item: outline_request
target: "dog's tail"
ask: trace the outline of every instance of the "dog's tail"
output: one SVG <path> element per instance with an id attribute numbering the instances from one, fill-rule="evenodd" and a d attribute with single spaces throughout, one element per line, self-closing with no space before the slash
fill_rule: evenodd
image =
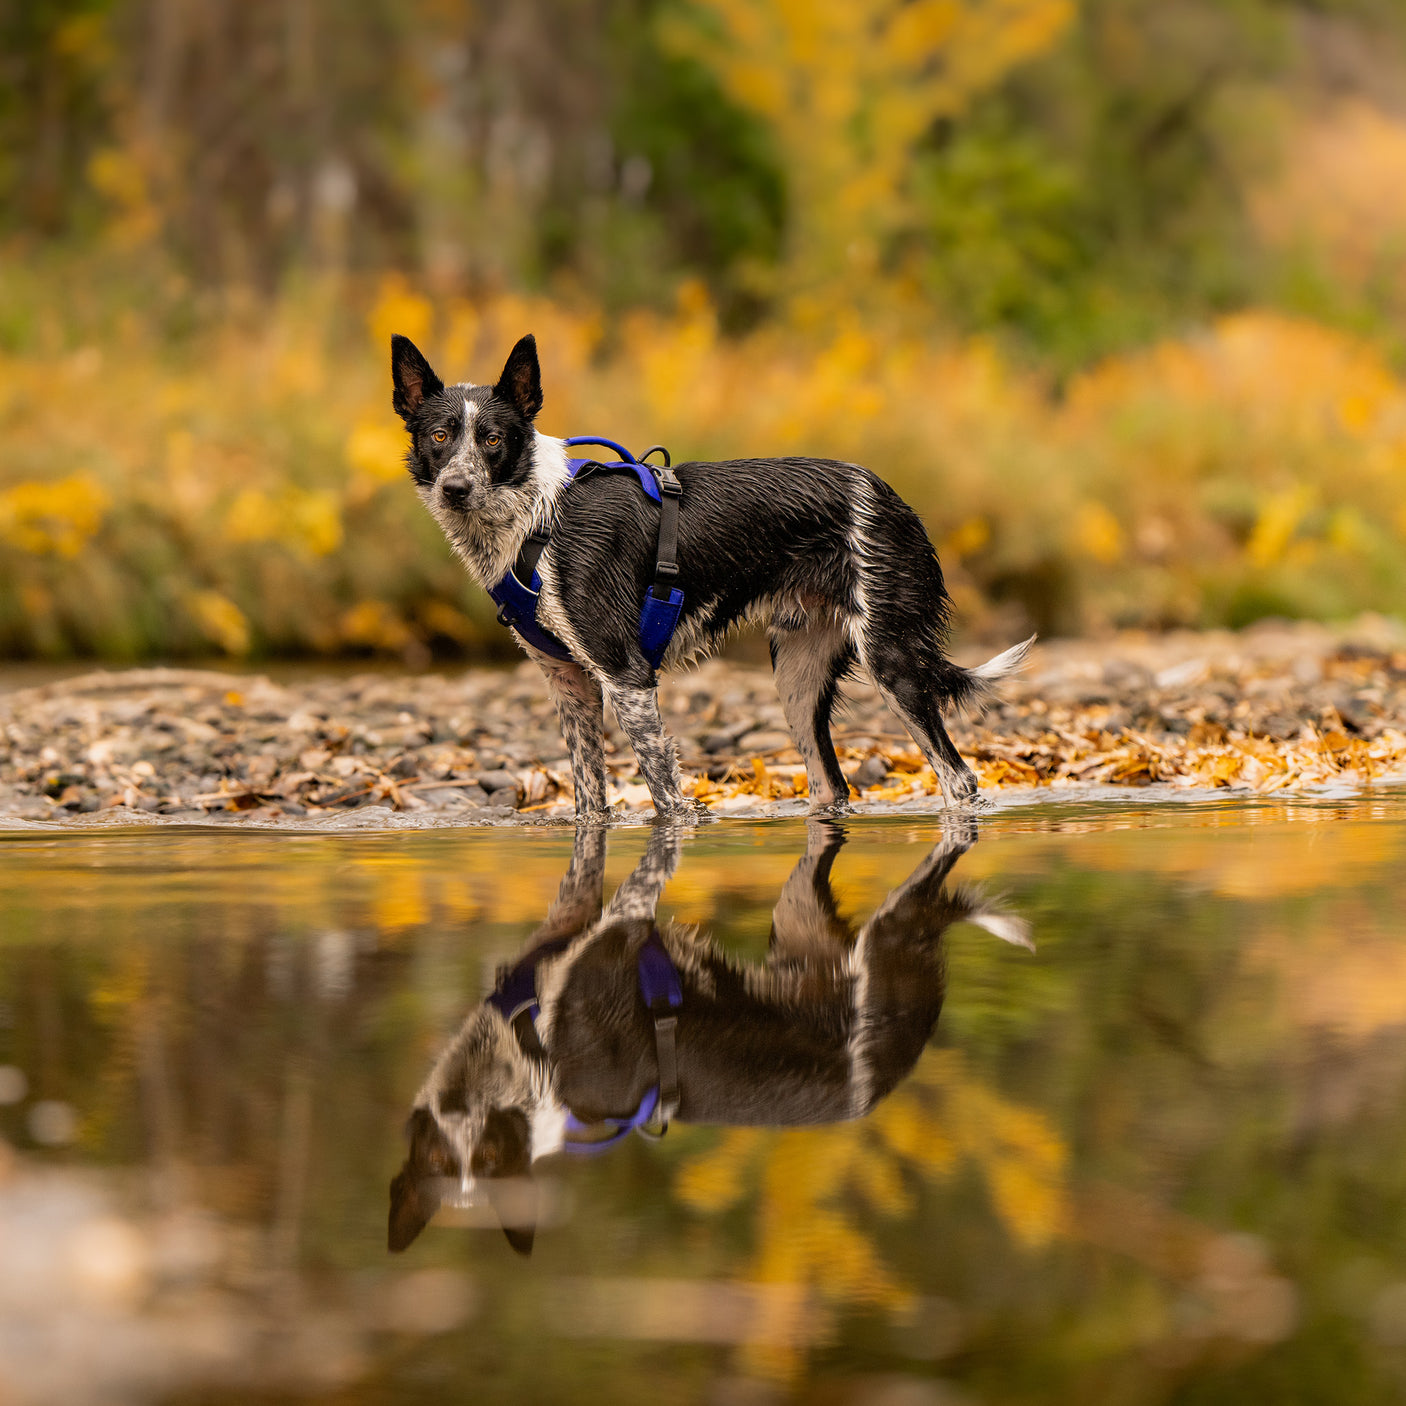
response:
<path id="1" fill-rule="evenodd" d="M 1029 652 L 1038 637 L 1032 634 L 1029 638 L 976 667 L 968 669 L 953 665 L 947 683 L 949 700 L 956 709 L 978 711 L 994 700 L 1001 682 L 1017 673 L 1025 666 Z"/>
<path id="2" fill-rule="evenodd" d="M 1030 923 L 1025 919 L 1009 911 L 1003 899 L 989 896 L 980 885 L 958 885 L 951 895 L 951 902 L 956 915 L 953 921 L 964 921 L 982 929 L 1004 942 L 1032 952 L 1036 950 Z"/>

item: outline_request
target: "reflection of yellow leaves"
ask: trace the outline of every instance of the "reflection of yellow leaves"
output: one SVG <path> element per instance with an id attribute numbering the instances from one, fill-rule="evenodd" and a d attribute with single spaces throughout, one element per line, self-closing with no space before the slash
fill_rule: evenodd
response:
<path id="1" fill-rule="evenodd" d="M 951 1150 L 974 1161 L 986 1177 L 994 1202 L 1006 1226 L 1019 1241 L 1034 1248 L 1043 1245 L 1063 1228 L 1063 1177 L 1068 1153 L 1060 1136 L 1041 1115 L 1004 1100 L 998 1092 L 972 1078 L 960 1053 L 953 1050 L 928 1050 L 920 1061 L 906 1089 L 925 1087 L 942 1094 L 941 1109 L 924 1109 L 948 1135 Z M 948 1146 L 940 1143 L 932 1144 L 940 1159 L 930 1170 L 944 1172 L 950 1167 Z M 896 1102 L 903 1089 L 889 1103 Z"/>
<path id="2" fill-rule="evenodd" d="M 372 906 L 374 920 L 381 933 L 392 933 L 423 925 L 429 920 L 430 912 L 424 889 L 424 877 L 419 871 L 388 868 L 379 874 Z"/>
<path id="3" fill-rule="evenodd" d="M 685 1162 L 678 1175 L 675 1194 L 695 1211 L 717 1214 L 739 1203 L 761 1167 L 755 1210 L 757 1240 L 749 1276 L 763 1282 L 810 1286 L 823 1298 L 900 1309 L 912 1296 L 882 1261 L 868 1236 L 846 1211 L 846 1196 L 855 1195 L 878 1215 L 892 1218 L 912 1210 L 911 1179 L 944 1180 L 969 1161 L 984 1177 L 996 1211 L 1014 1239 L 1032 1249 L 1042 1247 L 1065 1228 L 1065 1145 L 1044 1117 L 1010 1102 L 973 1076 L 957 1051 L 926 1050 L 908 1081 L 863 1120 L 804 1130 L 768 1131 L 751 1128 L 726 1130 L 710 1150 Z M 759 1331 L 743 1350 L 752 1369 L 785 1379 L 800 1366 L 795 1348 L 778 1346 Z"/>
<path id="4" fill-rule="evenodd" d="M 1296 824 L 1286 824 L 1281 813 L 1258 809 L 1231 831 L 1217 826 L 1203 829 L 1181 828 L 1165 833 L 1154 848 L 1139 842 L 1138 838 L 1111 831 L 1081 836 L 1079 859 L 1082 867 L 1098 872 L 1117 872 L 1129 867 L 1135 852 L 1135 867 L 1146 872 L 1194 881 L 1198 888 L 1224 897 L 1250 899 L 1350 888 L 1375 880 L 1406 862 L 1406 845 L 1389 827 L 1333 820 L 1317 827 L 1312 844 L 1306 844 L 1297 826 L 1311 822 L 1314 812 L 1296 811 Z M 976 877 L 981 874 L 982 858 L 977 852 L 965 868 Z M 1033 844 L 1028 853 L 1040 853 Z"/>
<path id="5" fill-rule="evenodd" d="M 685 1163 L 675 1183 L 675 1192 L 685 1204 L 699 1212 L 718 1212 L 734 1204 L 744 1193 L 743 1177 L 760 1145 L 761 1130 L 753 1128 L 733 1128 L 725 1131 L 711 1150 Z"/>

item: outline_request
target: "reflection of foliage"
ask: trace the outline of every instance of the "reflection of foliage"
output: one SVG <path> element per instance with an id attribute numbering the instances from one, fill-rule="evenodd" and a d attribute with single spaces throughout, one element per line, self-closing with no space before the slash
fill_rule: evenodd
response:
<path id="1" fill-rule="evenodd" d="M 969 1163 L 983 1178 L 1000 1219 L 1015 1243 L 1036 1250 L 1063 1228 L 1066 1150 L 1058 1134 L 1039 1113 L 1012 1104 L 974 1075 L 958 1051 L 929 1048 L 905 1083 L 861 1122 L 776 1133 L 751 1128 L 726 1130 L 710 1150 L 682 1165 L 675 1183 L 676 1196 L 696 1212 L 717 1214 L 747 1199 L 756 1223 L 755 1246 L 747 1278 L 792 1287 L 802 1308 L 806 1290 L 827 1302 L 900 1309 L 911 1303 L 912 1291 L 885 1264 L 877 1248 L 844 1201 L 854 1197 L 870 1216 L 886 1219 L 914 1213 L 916 1184 L 951 1180 Z M 787 1377 L 799 1366 L 790 1336 L 761 1320 L 747 1342 L 745 1358 L 755 1368 Z"/>
<path id="2" fill-rule="evenodd" d="M 469 1268 L 482 1289 L 482 1321 L 468 1332 L 367 1346 L 384 1369 L 503 1400 L 579 1401 L 585 1388 L 627 1403 L 659 1396 L 659 1344 L 581 1344 L 544 1331 L 542 1284 L 558 1275 L 789 1283 L 796 1292 L 757 1296 L 782 1342 L 814 1343 L 827 1320 L 834 1347 L 806 1358 L 767 1351 L 760 1319 L 743 1363 L 818 1395 L 838 1356 L 880 1372 L 925 1371 L 894 1346 L 909 1304 L 961 1307 L 960 1344 L 939 1368 L 977 1399 L 1083 1404 L 1118 1390 L 1127 1400 L 1394 1400 L 1400 1269 L 1406 1245 L 1401 846 L 1398 826 L 1350 806 L 1295 804 L 1116 815 L 1026 812 L 971 851 L 961 872 L 1005 887 L 1040 939 L 1037 960 L 966 928 L 950 933 L 942 1042 L 866 1121 L 777 1135 L 675 1128 L 661 1147 L 631 1142 L 603 1159 L 546 1173 L 570 1181 L 579 1213 L 540 1242 L 526 1274 L 498 1238 L 445 1229 L 416 1248 L 425 1263 Z M 363 1305 L 383 1279 L 385 1183 L 399 1158 L 398 1129 L 428 1057 L 550 903 L 566 859 L 561 834 L 240 837 L 160 833 L 18 840 L 0 850 L 0 1058 L 25 1070 L 34 1096 L 67 1100 L 81 1113 L 78 1157 L 114 1167 L 160 1167 L 169 1152 L 198 1203 L 239 1228 L 252 1256 L 290 1204 L 289 1110 L 304 1107 L 309 1151 L 301 1227 L 286 1238 L 316 1305 Z M 665 905 L 753 953 L 801 827 L 715 826 L 692 842 Z M 845 911 L 866 912 L 904 876 L 937 827 L 910 820 L 855 825 L 840 876 Z M 669 1370 L 701 1399 L 718 1354 L 704 1346 L 668 1348 Z M 623 832 L 610 858 L 612 879 L 628 872 L 644 837 Z M 0 1109 L 2 1134 L 35 1158 L 19 1107 Z"/>

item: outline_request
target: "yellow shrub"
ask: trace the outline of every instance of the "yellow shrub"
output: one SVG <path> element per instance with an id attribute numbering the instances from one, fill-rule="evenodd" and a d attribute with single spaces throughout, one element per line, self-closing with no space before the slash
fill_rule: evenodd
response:
<path id="1" fill-rule="evenodd" d="M 1046 630 L 1128 625 L 1240 623 L 1266 612 L 1328 615 L 1403 608 L 1406 580 L 1406 387 L 1372 346 L 1308 321 L 1252 312 L 1089 369 L 1056 401 L 1037 376 L 1013 369 L 990 343 L 916 336 L 848 314 L 816 332 L 768 325 L 741 339 L 724 338 L 701 285 L 684 284 L 672 314 L 638 312 L 608 327 L 597 310 L 513 294 L 437 305 L 400 278 L 371 287 L 349 335 L 342 310 L 316 297 L 283 300 L 254 318 L 228 320 L 170 358 L 158 332 L 132 313 L 100 339 L 80 327 L 63 340 L 79 349 L 0 357 L 0 553 L 14 589 L 0 615 L 0 651 L 115 654 L 335 650 L 512 649 L 487 600 L 454 562 L 403 472 L 404 434 L 389 410 L 389 331 L 414 336 L 446 379 L 493 380 L 515 338 L 535 331 L 544 363 L 544 433 L 605 433 L 638 449 L 662 440 L 678 459 L 798 452 L 867 463 L 924 515 L 967 629 L 1005 635 L 1030 621 Z"/>
<path id="2" fill-rule="evenodd" d="M 72 476 L 53 483 L 23 481 L 0 491 L 0 538 L 27 553 L 74 558 L 98 530 L 109 504 L 108 496 L 101 487 L 85 476 Z"/>

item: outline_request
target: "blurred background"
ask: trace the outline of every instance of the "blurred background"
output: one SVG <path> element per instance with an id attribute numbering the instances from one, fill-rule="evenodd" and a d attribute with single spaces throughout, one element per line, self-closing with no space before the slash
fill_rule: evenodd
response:
<path id="1" fill-rule="evenodd" d="M 918 506 L 943 557 L 967 637 L 1246 624 L 1267 616 L 1331 617 L 1406 610 L 1406 14 L 1393 0 L 518 0 L 0 0 L 0 658 L 379 655 L 413 664 L 511 654 L 510 642 L 410 491 L 389 398 L 388 334 L 410 334 L 447 378 L 491 379 L 517 336 L 535 331 L 545 360 L 544 430 L 668 444 L 676 459 L 801 451 L 865 461 Z"/>

